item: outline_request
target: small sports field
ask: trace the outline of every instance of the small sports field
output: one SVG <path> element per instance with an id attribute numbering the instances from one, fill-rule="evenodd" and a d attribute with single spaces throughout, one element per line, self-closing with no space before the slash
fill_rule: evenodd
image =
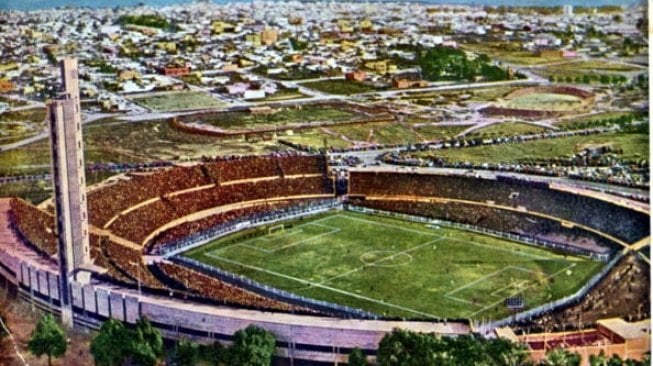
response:
<path id="1" fill-rule="evenodd" d="M 505 106 L 509 108 L 532 110 L 557 111 L 573 111 L 582 107 L 582 99 L 573 95 L 553 93 L 532 93 L 513 98 L 505 102 Z"/>
<path id="2" fill-rule="evenodd" d="M 387 316 L 417 319 L 447 318 L 496 319 L 507 316 L 510 312 L 504 305 L 505 298 L 521 295 L 527 309 L 575 292 L 602 267 L 602 263 L 582 258 L 557 254 L 546 250 L 474 233 L 432 225 L 345 211 L 334 211 L 306 219 L 247 230 L 220 239 L 185 253 L 189 257 L 272 286 L 304 296 L 358 308 Z"/>

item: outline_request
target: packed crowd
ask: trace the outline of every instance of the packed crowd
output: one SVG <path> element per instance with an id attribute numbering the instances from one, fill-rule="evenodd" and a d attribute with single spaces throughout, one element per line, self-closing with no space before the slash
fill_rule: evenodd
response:
<path id="1" fill-rule="evenodd" d="M 234 221 L 243 218 L 252 219 L 260 215 L 264 215 L 274 211 L 281 210 L 298 204 L 297 202 L 291 201 L 279 201 L 281 202 L 265 203 L 258 205 L 216 214 L 199 220 L 184 222 L 179 225 L 164 231 L 156 236 L 147 244 L 148 250 L 167 243 L 175 242 L 179 240 L 204 231 L 215 226 Z M 302 204 L 306 201 L 302 199 Z"/>
<path id="2" fill-rule="evenodd" d="M 91 191 L 88 195 L 89 216 L 90 222 L 96 226 L 103 227 L 110 219 L 124 210 L 146 200 L 162 196 L 169 193 L 229 181 L 262 177 L 294 175 L 325 174 L 326 170 L 326 162 L 324 156 L 304 156 L 288 154 L 246 157 L 231 157 L 215 159 L 204 159 L 206 163 L 187 167 L 176 167 L 151 174 L 131 174 L 128 179 L 119 181 L 114 184 Z"/>
<path id="3" fill-rule="evenodd" d="M 558 222 L 526 213 L 457 202 L 420 202 L 405 200 L 371 200 L 351 199 L 349 203 L 356 205 L 384 211 L 396 212 L 465 224 L 494 231 L 524 236 L 555 245 L 576 252 L 604 254 L 609 253 L 611 243 L 599 235 L 576 228 L 565 228 Z"/>
<path id="4" fill-rule="evenodd" d="M 9 217 L 10 223 L 14 230 L 27 242 L 34 246 L 40 252 L 48 256 L 51 256 L 57 253 L 57 246 L 55 222 L 54 216 L 18 198 L 15 198 L 10 201 L 11 209 Z"/>
<path id="5" fill-rule="evenodd" d="M 651 302 L 650 291 L 650 272 L 648 266 L 633 255 L 626 255 L 604 279 L 602 279 L 580 302 L 571 304 L 565 308 L 543 314 L 535 318 L 517 324 L 517 331 L 524 333 L 532 333 L 546 331 L 559 331 L 594 327 L 597 320 L 615 317 L 622 317 L 628 321 L 636 321 L 649 318 Z"/>
<path id="6" fill-rule="evenodd" d="M 124 246 L 111 240 L 104 240 L 102 249 L 108 260 L 111 265 L 108 269 L 110 274 L 115 276 L 117 271 L 123 277 L 127 277 L 131 283 L 135 283 L 140 282 L 142 286 L 155 289 L 157 288 L 161 289 L 165 287 L 158 279 L 154 277 L 142 260 L 142 251 Z"/>
<path id="7" fill-rule="evenodd" d="M 219 182 L 224 182 L 262 177 L 278 176 L 282 177 L 296 175 L 326 174 L 326 158 L 322 155 L 299 155 L 292 153 L 277 154 L 260 156 L 232 156 L 212 158 L 204 158 L 205 165 L 210 174 Z"/>
<path id="8" fill-rule="evenodd" d="M 320 176 L 314 177 L 257 181 L 223 186 L 217 186 L 173 196 L 162 195 L 159 200 L 143 206 L 119 217 L 108 227 L 113 233 L 136 243 L 142 243 L 152 232 L 168 223 L 197 212 L 222 206 L 250 201 L 306 195 L 333 194 L 333 184 L 330 179 Z"/>
<path id="9" fill-rule="evenodd" d="M 499 205 L 517 208 L 522 207 L 530 211 L 541 213 L 594 228 L 628 242 L 634 242 L 650 234 L 648 215 L 597 199 L 567 192 L 549 189 L 545 184 L 521 180 L 501 181 L 458 175 L 432 175 L 389 172 L 352 172 L 350 176 L 350 195 L 393 196 L 424 196 L 493 203 Z"/>
<path id="10" fill-rule="evenodd" d="M 162 262 L 156 266 L 166 275 L 184 286 L 194 293 L 228 305 L 238 305 L 253 308 L 257 308 L 288 311 L 297 310 L 294 306 L 275 300 L 267 298 L 235 286 L 226 283 L 216 278 L 208 276 L 192 269 L 171 263 Z"/>
<path id="11" fill-rule="evenodd" d="M 130 175 L 128 180 L 121 180 L 115 184 L 88 192 L 88 207 L 90 223 L 101 228 L 116 214 L 138 203 L 167 193 L 210 184 L 210 182 L 202 172 L 199 166 L 191 167 L 175 167 L 171 169 L 150 174 L 136 174 Z"/>

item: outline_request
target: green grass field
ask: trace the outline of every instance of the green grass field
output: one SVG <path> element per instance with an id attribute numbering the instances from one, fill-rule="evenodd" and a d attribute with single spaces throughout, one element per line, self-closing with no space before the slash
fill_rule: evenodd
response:
<path id="1" fill-rule="evenodd" d="M 571 95 L 552 93 L 533 93 L 513 98 L 502 103 L 505 107 L 509 108 L 535 110 L 558 111 L 569 111 L 576 110 L 582 106 L 582 100 L 578 97 Z"/>
<path id="2" fill-rule="evenodd" d="M 446 159 L 451 162 L 469 162 L 478 164 L 487 163 L 514 163 L 535 160 L 569 156 L 581 151 L 585 146 L 603 144 L 611 144 L 615 150 L 622 149 L 619 158 L 626 160 L 639 160 L 647 157 L 649 149 L 649 139 L 647 134 L 641 133 L 608 133 L 597 135 L 582 135 L 551 139 L 538 140 L 521 143 L 516 143 L 480 146 L 457 149 L 447 149 L 434 152 L 428 151 L 411 154 L 416 157 L 424 158 L 434 156 Z"/>
<path id="3" fill-rule="evenodd" d="M 33 108 L 35 109 L 30 109 L 0 113 L 0 145 L 10 144 L 11 143 L 22 140 L 35 135 L 45 130 L 46 129 L 45 118 L 45 108 Z"/>
<path id="4" fill-rule="evenodd" d="M 174 92 L 170 93 L 158 94 L 150 96 L 138 97 L 131 99 L 136 103 L 155 112 L 163 112 L 181 110 L 189 110 L 224 107 L 226 104 L 217 100 L 202 92 Z"/>
<path id="5" fill-rule="evenodd" d="M 337 122 L 342 122 L 358 118 L 359 114 L 344 105 L 335 107 L 330 105 L 322 104 L 307 104 L 296 107 L 284 108 L 276 109 L 274 114 L 255 114 L 245 111 L 236 111 L 222 112 L 207 114 L 185 116 L 184 120 L 188 122 L 204 123 L 224 129 L 232 129 L 269 127 L 322 121 Z"/>
<path id="6" fill-rule="evenodd" d="M 547 129 L 536 125 L 520 122 L 505 122 L 501 123 L 493 124 L 487 127 L 474 131 L 470 136 L 480 137 L 491 136 L 508 136 L 515 135 L 534 134 L 548 131 Z"/>
<path id="7" fill-rule="evenodd" d="M 369 92 L 373 92 L 379 90 L 375 87 L 361 82 L 344 80 L 321 80 L 301 84 L 302 86 L 320 91 L 324 93 L 342 95 L 349 95 Z"/>
<path id="8" fill-rule="evenodd" d="M 556 254 L 546 250 L 477 234 L 448 228 L 441 228 L 384 217 L 343 211 L 337 211 L 315 216 L 309 219 L 286 223 L 283 231 L 258 228 L 234 234 L 190 251 L 184 255 L 223 269 L 296 294 L 358 308 L 392 317 L 417 318 L 446 318 L 497 319 L 509 314 L 503 303 L 506 297 L 521 294 L 529 308 L 574 292 L 602 267 L 602 263 L 581 258 Z"/>

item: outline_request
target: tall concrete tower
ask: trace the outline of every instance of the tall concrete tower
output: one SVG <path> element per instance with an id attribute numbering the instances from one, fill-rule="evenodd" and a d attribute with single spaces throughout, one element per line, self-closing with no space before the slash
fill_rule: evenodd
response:
<path id="1" fill-rule="evenodd" d="M 58 248 L 60 268 L 60 292 L 63 323 L 69 326 L 73 325 L 71 293 L 69 284 L 72 279 L 82 282 L 88 282 L 90 273 L 82 270 L 90 264 L 87 205 L 86 198 L 85 171 L 81 123 L 81 115 L 78 76 L 78 64 L 76 59 L 68 58 L 60 62 L 64 91 L 47 105 L 51 143 L 52 165 L 52 175 L 54 183 Z"/>

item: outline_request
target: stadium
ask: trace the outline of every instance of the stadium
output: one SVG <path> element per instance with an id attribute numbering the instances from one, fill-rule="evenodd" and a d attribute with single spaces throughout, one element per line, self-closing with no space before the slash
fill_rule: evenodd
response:
<path id="1" fill-rule="evenodd" d="M 622 302 L 585 304 L 599 291 L 619 287 L 619 279 L 628 275 L 629 258 L 650 236 L 648 210 L 608 195 L 542 180 L 528 180 L 498 173 L 491 177 L 436 173 L 422 169 L 375 167 L 331 171 L 327 155 L 274 154 L 270 155 L 225 157 L 112 177 L 87 189 L 91 260 L 94 266 L 90 283 L 70 283 L 75 323 L 94 328 L 109 317 L 131 323 L 144 316 L 171 338 L 187 337 L 201 341 L 229 341 L 233 332 L 252 323 L 276 333 L 280 357 L 316 362 L 343 361 L 354 346 L 373 356 L 380 338 L 395 327 L 447 335 L 488 332 L 503 326 L 546 328 L 554 318 L 557 324 L 578 324 L 577 313 L 583 312 L 587 325 L 611 315 L 637 320 L 649 317 L 640 305 L 649 299 L 624 298 Z M 56 228 L 52 200 L 36 206 L 14 197 L 0 200 L 4 250 L 0 252 L 0 273 L 14 283 L 20 295 L 43 309 L 55 311 L 60 304 Z M 648 283 L 644 275 L 631 281 Z"/>
<path id="2" fill-rule="evenodd" d="M 504 116 L 526 118 L 549 118 L 576 114 L 590 111 L 595 101 L 595 95 L 591 92 L 579 88 L 567 86 L 536 86 L 515 90 L 481 111 L 484 115 L 491 116 Z"/>

